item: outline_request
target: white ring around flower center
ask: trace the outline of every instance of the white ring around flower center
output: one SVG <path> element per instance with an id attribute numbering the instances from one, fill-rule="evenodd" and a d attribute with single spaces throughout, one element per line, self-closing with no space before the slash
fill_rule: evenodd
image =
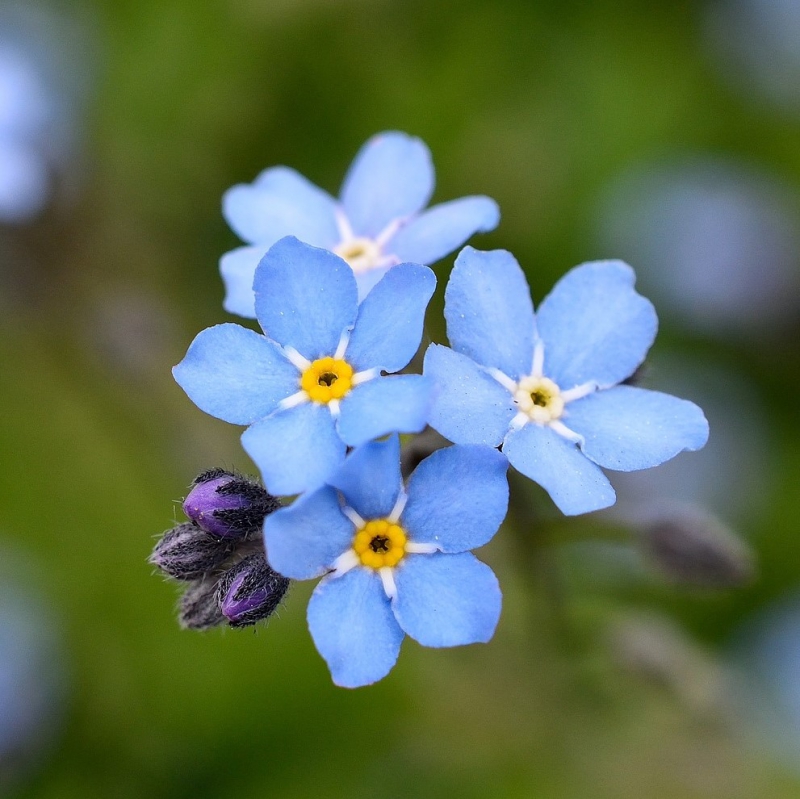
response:
<path id="1" fill-rule="evenodd" d="M 565 401 L 558 385 L 547 377 L 528 376 L 521 379 L 512 393 L 515 404 L 531 421 L 541 424 L 547 424 L 560 418 L 564 411 Z"/>
<path id="2" fill-rule="evenodd" d="M 364 237 L 355 237 L 344 240 L 332 250 L 347 262 L 355 273 L 363 273 L 379 266 L 383 260 L 382 248 L 375 240 Z"/>

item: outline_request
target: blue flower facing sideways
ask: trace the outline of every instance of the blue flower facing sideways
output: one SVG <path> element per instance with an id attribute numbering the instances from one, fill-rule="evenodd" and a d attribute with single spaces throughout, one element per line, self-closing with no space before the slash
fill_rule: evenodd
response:
<path id="1" fill-rule="evenodd" d="M 525 276 L 513 256 L 505 251 L 480 252 L 468 246 L 457 257 L 445 294 L 447 333 L 452 349 L 432 344 L 425 356 L 424 372 L 435 384 L 430 425 L 454 443 L 500 446 L 513 467 L 545 488 L 561 511 L 570 516 L 612 506 L 616 493 L 599 467 L 623 471 L 649 468 L 669 460 L 683 450 L 697 450 L 706 444 L 709 426 L 701 410 L 694 404 L 663 393 L 621 384 L 644 360 L 657 331 L 657 317 L 651 303 L 634 290 L 634 270 L 618 260 L 586 263 L 565 274 L 535 314 Z"/>
<path id="2" fill-rule="evenodd" d="M 445 647 L 490 641 L 499 618 L 502 597 L 494 572 L 468 551 L 490 541 L 505 516 L 508 502 L 507 461 L 497 450 L 481 446 L 454 446 L 435 452 L 417 467 L 404 490 L 399 465 L 399 441 L 396 435 L 383 442 L 374 442 L 356 449 L 326 486 L 267 516 L 264 527 L 267 554 L 271 567 L 289 579 L 310 579 L 323 576 L 308 604 L 308 623 L 315 645 L 329 666 L 335 684 L 345 687 L 359 687 L 382 679 L 394 665 L 406 633 L 424 646 Z"/>
<path id="3" fill-rule="evenodd" d="M 251 185 L 239 184 L 228 190 L 223 199 L 223 213 L 230 226 L 249 246 L 237 248 L 221 257 L 220 268 L 226 288 L 225 309 L 234 314 L 254 318 L 253 279 L 255 268 L 268 249 L 281 238 L 290 234 L 309 244 L 330 250 L 341 256 L 353 268 L 361 300 L 391 267 L 403 262 L 432 264 L 458 248 L 475 233 L 493 230 L 499 222 L 499 209 L 494 201 L 484 196 L 465 197 L 424 210 L 434 190 L 434 172 L 429 150 L 421 140 L 399 132 L 386 132 L 372 137 L 358 153 L 345 178 L 338 201 L 293 170 L 282 166 L 266 169 Z"/>
<path id="4" fill-rule="evenodd" d="M 367 299 L 359 306 L 354 273 L 340 257 L 287 236 L 274 245 L 260 263 L 254 277 L 256 316 L 266 336 L 229 322 L 205 330 L 196 337 L 183 360 L 172 370 L 176 380 L 200 409 L 224 421 L 249 426 L 242 436 L 242 444 L 260 470 L 268 491 L 274 495 L 291 495 L 320 487 L 344 461 L 346 450 L 392 432 L 418 432 L 426 426 L 430 400 L 430 381 L 419 375 L 381 375 L 395 372 L 405 367 L 419 348 L 425 311 L 437 281 L 428 266 L 399 264 L 378 283 Z"/>

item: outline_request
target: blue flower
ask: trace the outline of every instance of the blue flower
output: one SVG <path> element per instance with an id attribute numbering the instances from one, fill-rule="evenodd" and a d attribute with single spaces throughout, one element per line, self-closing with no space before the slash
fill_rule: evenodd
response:
<path id="1" fill-rule="evenodd" d="M 395 664 L 405 634 L 429 647 L 448 647 L 490 640 L 501 610 L 501 594 L 494 572 L 468 551 L 491 540 L 508 510 L 507 460 L 498 451 L 482 446 L 452 447 L 437 451 L 418 466 L 404 491 L 400 475 L 398 437 L 393 435 L 388 441 L 368 444 L 354 451 L 329 485 L 266 517 L 265 543 L 271 567 L 290 579 L 310 579 L 325 575 L 314 591 L 308 607 L 308 623 L 315 645 L 329 666 L 335 684 L 354 688 L 381 680 Z"/>
<path id="2" fill-rule="evenodd" d="M 435 381 L 435 395 L 429 424 L 456 444 L 476 443 L 500 446 L 515 468 L 544 487 L 561 510 L 570 516 L 613 505 L 616 493 L 599 467 L 630 472 L 655 466 L 686 450 L 697 450 L 706 443 L 709 427 L 701 410 L 692 403 L 661 393 L 620 384 L 639 367 L 655 337 L 658 319 L 650 302 L 635 292 L 633 269 L 618 260 L 587 263 L 568 272 L 542 303 L 535 317 L 526 279 L 516 260 L 506 251 L 479 252 L 468 246 L 459 254 L 444 296 L 447 331 L 452 349 L 432 344 L 425 356 L 424 373 Z"/>
<path id="3" fill-rule="evenodd" d="M 234 324 L 221 324 L 199 333 L 182 362 L 172 370 L 176 380 L 200 409 L 224 421 L 249 426 L 242 436 L 243 446 L 260 469 L 269 492 L 278 496 L 298 493 L 321 486 L 345 459 L 346 446 L 357 446 L 391 432 L 418 432 L 426 425 L 430 394 L 430 381 L 419 375 L 381 376 L 381 372 L 395 373 L 407 365 L 419 347 L 425 311 L 437 279 L 427 266 L 400 264 L 381 281 L 359 307 L 354 273 L 340 257 L 287 236 L 272 247 L 257 268 L 254 282 L 256 315 L 266 337 Z"/>
<path id="4" fill-rule="evenodd" d="M 225 310 L 246 317 L 255 317 L 252 287 L 254 270 L 269 247 L 285 235 L 292 235 L 307 243 L 333 251 L 345 259 L 354 271 L 361 300 L 391 267 L 404 261 L 431 265 L 459 247 L 474 233 L 494 230 L 500 218 L 496 202 L 484 196 L 467 197 L 438 205 L 422 213 L 434 190 L 434 173 L 430 153 L 423 141 L 396 131 L 373 136 L 361 149 L 345 177 L 339 202 L 290 168 L 276 167 L 265 170 L 251 185 L 234 185 L 223 197 L 223 214 L 234 231 L 251 246 L 236 249 L 222 256 L 220 267 L 226 287 Z"/>

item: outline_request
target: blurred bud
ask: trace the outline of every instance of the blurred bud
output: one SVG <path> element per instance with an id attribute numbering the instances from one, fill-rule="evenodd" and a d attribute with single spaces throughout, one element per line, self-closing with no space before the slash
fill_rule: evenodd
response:
<path id="1" fill-rule="evenodd" d="M 205 630 L 225 622 L 225 618 L 220 609 L 217 594 L 217 587 L 218 581 L 214 579 L 204 579 L 190 584 L 180 600 L 178 618 L 180 626 L 185 629 Z"/>
<path id="2" fill-rule="evenodd" d="M 213 536 L 191 523 L 183 523 L 166 533 L 157 544 L 148 560 L 168 575 L 179 580 L 192 580 L 200 578 L 220 566 L 233 550 L 233 543 Z"/>
<path id="3" fill-rule="evenodd" d="M 192 489 L 183 504 L 184 512 L 195 524 L 212 535 L 227 538 L 244 538 L 260 532 L 265 516 L 280 507 L 280 503 L 256 482 L 222 469 L 212 469 L 201 474 L 195 479 Z"/>
<path id="4" fill-rule="evenodd" d="M 645 523 L 641 530 L 645 546 L 655 566 L 666 576 L 677 583 L 702 587 L 721 588 L 740 586 L 750 581 L 755 574 L 752 553 L 745 543 L 727 527 L 715 517 L 698 509 L 682 507 L 662 514 Z"/>
<path id="5" fill-rule="evenodd" d="M 436 451 L 449 445 L 448 441 L 431 427 L 426 427 L 421 434 L 415 436 L 401 447 L 401 471 L 404 479 L 408 478 L 420 462 Z"/>
<path id="6" fill-rule="evenodd" d="M 221 611 L 231 627 L 237 628 L 251 625 L 270 616 L 277 608 L 289 587 L 289 580 L 275 572 L 267 563 L 263 553 L 256 553 L 243 559 L 224 574 L 218 584 L 217 595 Z"/>

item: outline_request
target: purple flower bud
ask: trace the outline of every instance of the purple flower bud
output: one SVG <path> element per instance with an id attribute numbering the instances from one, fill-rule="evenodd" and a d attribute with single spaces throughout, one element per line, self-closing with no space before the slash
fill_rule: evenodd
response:
<path id="1" fill-rule="evenodd" d="M 183 504 L 184 512 L 194 523 L 207 532 L 215 536 L 234 539 L 250 537 L 260 533 L 264 517 L 280 506 L 279 502 L 257 483 L 221 469 L 213 469 L 199 475 Z"/>
<path id="2" fill-rule="evenodd" d="M 183 629 L 204 630 L 214 627 L 226 621 L 220 609 L 217 597 L 217 578 L 208 578 L 191 583 L 181 598 L 179 605 L 178 622 Z"/>
<path id="3" fill-rule="evenodd" d="M 245 558 L 225 573 L 219 581 L 217 592 L 220 609 L 231 627 L 237 628 L 251 625 L 270 616 L 277 608 L 289 587 L 289 580 L 275 572 L 266 562 L 264 554 L 259 552 Z"/>
<path id="4" fill-rule="evenodd" d="M 192 580 L 200 578 L 219 567 L 231 554 L 235 543 L 211 535 L 190 523 L 183 523 L 166 533 L 156 545 L 148 561 L 156 566 L 168 575 L 179 580 Z"/>

